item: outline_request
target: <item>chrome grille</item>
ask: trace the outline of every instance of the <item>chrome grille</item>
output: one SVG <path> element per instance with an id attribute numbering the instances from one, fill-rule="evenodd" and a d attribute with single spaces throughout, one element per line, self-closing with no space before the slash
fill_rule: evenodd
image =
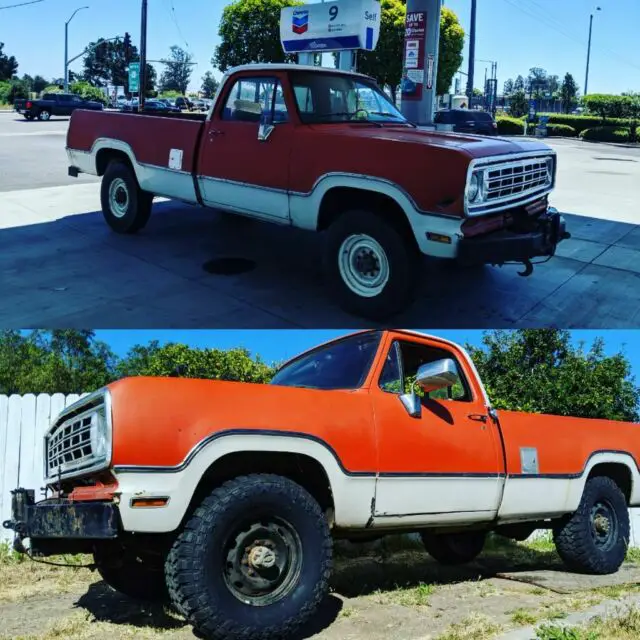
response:
<path id="1" fill-rule="evenodd" d="M 97 418 L 97 413 L 93 411 L 90 413 L 75 417 L 62 423 L 50 433 L 47 440 L 46 459 L 46 469 L 48 477 L 56 477 L 59 472 L 63 474 L 69 471 L 91 465 L 94 457 L 92 445 L 91 431 L 94 422 Z"/>
<path id="2" fill-rule="evenodd" d="M 552 181 L 551 169 L 546 158 L 525 160 L 515 163 L 511 163 L 488 169 L 486 177 L 487 187 L 487 203 L 497 200 L 534 192 L 550 186 Z"/>

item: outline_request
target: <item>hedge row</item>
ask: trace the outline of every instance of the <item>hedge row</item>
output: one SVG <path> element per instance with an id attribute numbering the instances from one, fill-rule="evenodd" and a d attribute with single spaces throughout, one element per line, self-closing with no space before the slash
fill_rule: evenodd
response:
<path id="1" fill-rule="evenodd" d="M 622 119 L 607 119 L 605 123 L 600 116 L 585 116 L 558 114 L 545 114 L 543 113 L 538 116 L 547 116 L 549 124 L 566 125 L 572 127 L 578 135 L 583 131 L 591 128 L 603 126 L 616 126 L 621 127 L 628 126 L 628 120 Z"/>
<path id="2" fill-rule="evenodd" d="M 625 143 L 630 142 L 630 132 L 629 128 L 623 128 L 612 126 L 599 126 L 584 131 L 579 135 L 582 139 L 590 141 Z"/>
<path id="3" fill-rule="evenodd" d="M 551 137 L 576 137 L 578 134 L 575 128 L 571 126 L 564 124 L 548 124 L 547 127 L 547 135 Z"/>
<path id="4" fill-rule="evenodd" d="M 496 121 L 498 129 L 498 133 L 501 135 L 524 135 L 524 120 L 506 116 L 497 116 Z"/>

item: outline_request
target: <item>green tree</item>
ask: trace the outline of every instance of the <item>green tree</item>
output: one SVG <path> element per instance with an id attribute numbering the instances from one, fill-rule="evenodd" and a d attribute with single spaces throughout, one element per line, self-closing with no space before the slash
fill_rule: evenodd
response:
<path id="1" fill-rule="evenodd" d="M 207 71 L 202 78 L 202 82 L 201 91 L 206 99 L 212 98 L 215 94 L 218 88 L 219 84 L 218 80 L 214 77 L 212 71 Z"/>
<path id="2" fill-rule="evenodd" d="M 96 41 L 89 43 L 87 52 L 83 60 L 84 68 L 84 79 L 93 86 L 102 87 L 110 83 L 116 86 L 127 86 L 127 62 L 124 42 L 120 40 L 108 42 L 101 38 Z M 139 61 L 139 55 L 136 47 L 132 45 L 130 62 Z"/>
<path id="3" fill-rule="evenodd" d="M 519 74 L 514 82 L 513 89 L 514 92 L 523 91 L 525 90 L 525 83 L 524 78 L 520 75 Z"/>
<path id="4" fill-rule="evenodd" d="M 85 81 L 80 81 L 70 84 L 70 90 L 71 92 L 80 96 L 84 99 L 101 102 L 105 105 L 107 101 L 105 93 L 100 89 L 91 85 Z"/>
<path id="5" fill-rule="evenodd" d="M 497 408 L 558 415 L 617 420 L 637 421 L 640 391 L 631 375 L 630 363 L 624 354 L 606 355 L 603 339 L 596 339 L 587 350 L 584 344 L 573 346 L 569 331 L 539 329 L 514 331 L 494 331 L 485 333 L 482 348 L 469 347 L 469 351 L 485 384 L 493 405 Z"/>
<path id="6" fill-rule="evenodd" d="M 38 330 L 25 335 L 17 331 L 0 331 L 0 394 L 52 393 L 79 393 L 92 391 L 115 379 L 115 359 L 108 346 L 96 339 L 93 331 L 65 330 Z"/>
<path id="7" fill-rule="evenodd" d="M 546 70 L 535 67 L 530 69 L 529 75 L 527 79 L 529 94 L 537 99 L 541 99 L 548 82 L 548 78 Z"/>
<path id="8" fill-rule="evenodd" d="M 402 75 L 404 36 L 404 28 L 406 12 L 406 6 L 402 0 L 381 0 L 381 19 L 379 39 L 376 49 L 370 52 L 358 51 L 357 56 L 357 67 L 359 71 L 374 78 L 381 87 L 389 87 L 393 101 L 396 102 L 397 91 Z"/>
<path id="9" fill-rule="evenodd" d="M 513 93 L 510 97 L 510 115 L 516 118 L 519 118 L 527 114 L 528 110 L 528 102 L 524 90 L 518 90 Z"/>
<path id="10" fill-rule="evenodd" d="M 577 104 L 578 86 L 574 78 L 571 73 L 566 73 L 560 89 L 563 111 L 567 114 L 573 110 Z"/>
<path id="11" fill-rule="evenodd" d="M 192 72 L 191 62 L 193 57 L 192 55 L 177 45 L 173 45 L 170 49 L 170 53 L 169 58 L 166 63 L 166 67 L 161 76 L 159 84 L 160 91 L 174 90 L 179 91 L 182 95 L 186 94 Z"/>
<path id="12" fill-rule="evenodd" d="M 513 79 L 509 79 L 505 81 L 504 86 L 503 92 L 505 96 L 509 96 L 513 94 L 514 90 L 514 83 Z"/>
<path id="13" fill-rule="evenodd" d="M 449 8 L 443 6 L 441 15 L 438 71 L 436 89 L 437 95 L 442 95 L 448 93 L 450 87 L 455 74 L 461 66 L 463 58 L 462 53 L 464 46 L 465 33 L 459 22 L 457 15 Z"/>
<path id="14" fill-rule="evenodd" d="M 45 78 L 37 74 L 33 79 L 32 91 L 38 94 L 43 91 L 45 87 L 49 84 Z"/>
<path id="15" fill-rule="evenodd" d="M 274 369 L 266 364 L 258 357 L 253 358 L 248 350 L 240 348 L 224 350 L 210 348 L 193 348 L 183 344 L 171 343 L 161 346 L 156 340 L 146 345 L 138 345 L 132 348 L 126 357 L 118 364 L 117 371 L 120 376 L 175 376 L 193 378 L 218 379 L 231 381 L 254 382 L 264 383 L 269 381 L 274 373 Z"/>
<path id="16" fill-rule="evenodd" d="M 230 67 L 250 63 L 292 61 L 294 56 L 285 56 L 280 40 L 279 33 L 280 11 L 284 7 L 304 4 L 299 0 L 236 0 L 224 7 L 218 33 L 221 41 L 216 48 L 212 60 L 213 66 L 225 71 Z"/>
<path id="17" fill-rule="evenodd" d="M 15 56 L 9 56 L 3 53 L 4 43 L 0 41 L 0 81 L 11 80 L 16 74 L 19 66 Z"/>

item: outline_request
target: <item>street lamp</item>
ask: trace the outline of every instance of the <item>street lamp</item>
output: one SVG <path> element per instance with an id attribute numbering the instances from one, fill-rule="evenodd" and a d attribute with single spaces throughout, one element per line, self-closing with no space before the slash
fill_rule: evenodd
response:
<path id="1" fill-rule="evenodd" d="M 589 69 L 590 63 L 591 44 L 592 38 L 592 29 L 593 25 L 594 13 L 592 12 L 590 16 L 589 36 L 588 43 L 588 48 L 587 59 L 584 92 L 585 97 L 588 92 Z M 596 12 L 602 10 L 600 6 L 596 7 Z"/>
<path id="2" fill-rule="evenodd" d="M 75 10 L 69 19 L 65 24 L 65 43 L 64 66 L 64 91 L 68 93 L 68 30 L 68 26 L 71 21 L 78 12 L 84 9 L 89 9 L 89 6 L 84 6 Z"/>

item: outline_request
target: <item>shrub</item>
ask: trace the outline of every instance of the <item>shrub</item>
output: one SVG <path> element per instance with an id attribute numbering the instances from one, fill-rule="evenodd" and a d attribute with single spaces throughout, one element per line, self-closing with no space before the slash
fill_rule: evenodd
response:
<path id="1" fill-rule="evenodd" d="M 83 81 L 79 81 L 71 84 L 70 89 L 71 92 L 78 95 L 84 99 L 99 102 L 106 104 L 107 100 L 103 91 L 98 88 L 93 86 L 87 82 Z"/>
<path id="2" fill-rule="evenodd" d="M 630 132 L 628 128 L 603 126 L 602 126 L 585 130 L 579 136 L 585 140 L 603 142 L 613 142 L 624 143 L 630 141 Z"/>
<path id="3" fill-rule="evenodd" d="M 524 123 L 521 119 L 505 116 L 499 116 L 496 120 L 498 127 L 498 133 L 501 135 L 524 135 Z"/>
<path id="4" fill-rule="evenodd" d="M 551 137 L 576 137 L 577 133 L 576 129 L 571 126 L 563 124 L 547 124 L 547 135 Z"/>
<path id="5" fill-rule="evenodd" d="M 604 122 L 600 116 L 585 116 L 558 114 L 542 113 L 538 115 L 543 115 L 549 117 L 548 124 L 567 125 L 573 127 L 578 135 L 584 130 L 605 125 L 614 126 L 627 126 L 629 121 L 622 119 L 609 119 Z"/>

